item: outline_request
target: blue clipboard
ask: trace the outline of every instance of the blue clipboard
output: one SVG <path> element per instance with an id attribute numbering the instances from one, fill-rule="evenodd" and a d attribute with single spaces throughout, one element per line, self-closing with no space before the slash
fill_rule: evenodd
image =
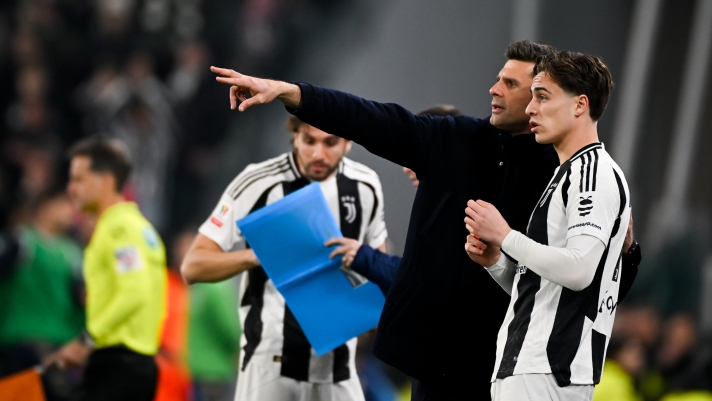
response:
<path id="1" fill-rule="evenodd" d="M 236 223 L 271 280 L 283 296 L 314 350 L 320 356 L 343 344 L 349 340 L 377 326 L 385 299 L 379 288 L 373 283 L 361 281 L 355 273 L 343 270 L 341 256 L 329 261 L 329 255 L 334 250 L 323 245 L 329 239 L 343 236 L 318 183 L 313 183 L 277 201 L 248 215 Z"/>

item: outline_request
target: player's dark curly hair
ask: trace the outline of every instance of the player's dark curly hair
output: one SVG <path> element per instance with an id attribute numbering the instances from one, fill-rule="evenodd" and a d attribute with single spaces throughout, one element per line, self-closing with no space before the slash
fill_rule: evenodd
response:
<path id="1" fill-rule="evenodd" d="M 505 52 L 505 55 L 508 60 L 514 60 L 535 63 L 539 57 L 542 57 L 556 52 L 555 48 L 549 45 L 535 43 L 528 40 L 524 40 L 511 43 L 507 48 Z"/>
<path id="2" fill-rule="evenodd" d="M 537 60 L 534 70 L 535 75 L 543 72 L 561 87 L 565 92 L 575 95 L 586 95 L 589 100 L 590 115 L 593 121 L 599 120 L 605 110 L 614 85 L 610 71 L 601 58 L 585 54 L 566 51 L 560 51 L 541 57 Z"/>
<path id="3" fill-rule="evenodd" d="M 115 179 L 117 192 L 121 192 L 129 177 L 132 167 L 125 145 L 120 141 L 99 136 L 94 136 L 82 140 L 72 146 L 68 153 L 70 159 L 80 156 L 88 157 L 90 161 L 90 169 L 94 172 L 109 173 L 113 175 Z"/>

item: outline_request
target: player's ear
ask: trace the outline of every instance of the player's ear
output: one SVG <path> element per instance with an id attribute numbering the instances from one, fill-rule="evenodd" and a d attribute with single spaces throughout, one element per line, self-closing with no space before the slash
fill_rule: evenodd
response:
<path id="1" fill-rule="evenodd" d="M 587 96 L 583 94 L 574 97 L 575 104 L 575 108 L 574 113 L 576 117 L 580 117 L 586 113 L 589 109 L 589 100 Z"/>
<path id="2" fill-rule="evenodd" d="M 344 155 L 350 152 L 352 147 L 352 141 L 350 140 L 346 140 L 345 149 Z"/>

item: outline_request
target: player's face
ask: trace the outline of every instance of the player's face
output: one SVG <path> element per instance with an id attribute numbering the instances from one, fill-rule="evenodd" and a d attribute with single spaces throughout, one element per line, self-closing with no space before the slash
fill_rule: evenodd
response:
<path id="1" fill-rule="evenodd" d="M 300 171 L 303 175 L 312 180 L 317 181 L 321 181 L 328 178 L 333 174 L 344 155 L 351 149 L 351 142 L 339 137 L 332 135 L 306 124 L 302 124 L 298 132 L 294 134 L 294 146 L 298 160 Z"/>
<path id="2" fill-rule="evenodd" d="M 551 143 L 555 145 L 562 142 L 566 134 L 572 130 L 576 120 L 576 110 L 579 98 L 566 92 L 547 75 L 542 72 L 534 77 L 531 88 L 532 94 L 532 99 L 526 110 L 530 118 L 531 131 L 535 134 L 537 143 Z"/>
<path id="3" fill-rule="evenodd" d="M 531 99 L 530 87 L 531 87 L 534 63 L 515 60 L 508 60 L 498 75 L 496 82 L 488 92 L 492 95 L 491 110 L 492 114 L 490 118 L 491 124 L 500 129 L 516 133 L 528 132 L 528 126 L 529 118 L 526 113 L 525 110 Z"/>
<path id="4" fill-rule="evenodd" d="M 71 159 L 68 189 L 68 193 L 75 207 L 80 210 L 86 212 L 92 212 L 98 210 L 98 201 L 106 187 L 104 175 L 93 172 L 90 167 L 92 162 L 88 156 L 77 156 Z"/>

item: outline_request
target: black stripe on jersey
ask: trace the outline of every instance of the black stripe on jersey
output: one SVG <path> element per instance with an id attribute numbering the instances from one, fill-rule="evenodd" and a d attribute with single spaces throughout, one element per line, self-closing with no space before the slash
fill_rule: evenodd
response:
<path id="1" fill-rule="evenodd" d="M 290 166 L 282 166 L 281 168 L 274 170 L 265 172 L 259 175 L 253 177 L 253 179 L 242 186 L 242 187 L 233 198 L 238 199 L 246 189 L 248 189 L 251 185 L 260 180 L 270 176 L 274 176 L 282 174 L 290 170 Z"/>
<path id="2" fill-rule="evenodd" d="M 336 383 L 350 379 L 350 370 L 348 365 L 350 354 L 350 350 L 346 344 L 343 344 L 334 350 L 333 373 L 333 382 Z"/>
<path id="3" fill-rule="evenodd" d="M 602 280 L 603 271 L 609 254 L 611 241 L 620 232 L 621 218 L 627 204 L 627 197 L 620 177 L 617 172 L 613 170 L 618 186 L 620 201 L 619 213 L 614 223 L 610 237 L 596 270 L 592 283 L 585 289 L 578 292 L 563 287 L 560 297 L 553 328 L 547 344 L 547 356 L 554 376 L 559 386 L 567 386 L 571 384 L 571 365 L 581 344 L 585 317 L 595 322 L 599 312 L 599 296 Z M 604 356 L 600 356 L 601 362 L 597 363 L 597 356 L 593 353 L 593 360 L 594 384 L 598 384 Z M 611 305 L 610 308 L 616 308 L 615 299 L 609 297 L 602 302 Z M 591 347 L 600 346 L 592 342 Z M 592 352 L 599 352 L 596 348 L 592 348 Z M 605 337 L 602 345 L 605 349 Z M 591 338 L 595 341 L 600 341 L 600 339 Z"/>
<path id="4" fill-rule="evenodd" d="M 283 376 L 302 381 L 308 381 L 311 353 L 311 346 L 302 329 L 288 306 L 285 305 L 285 310 L 283 326 L 283 340 L 282 363 L 280 374 Z M 284 197 L 310 184 L 309 180 L 302 177 L 296 180 L 282 182 Z"/>
<path id="5" fill-rule="evenodd" d="M 283 327 L 283 334 L 284 338 L 282 355 L 281 360 L 282 360 L 280 373 L 282 376 L 291 378 L 295 380 L 304 381 L 309 381 L 309 372 L 311 353 L 311 346 L 302 329 L 288 306 L 285 305 L 285 311 Z"/>
<path id="6" fill-rule="evenodd" d="M 568 160 L 572 162 L 586 152 L 587 152 L 593 149 L 597 149 L 602 148 L 602 144 L 600 142 L 596 142 L 585 146 L 576 152 L 576 153 Z"/>
<path id="7" fill-rule="evenodd" d="M 518 296 L 513 307 L 514 317 L 508 327 L 508 332 L 503 354 L 496 377 L 502 379 L 513 375 L 517 360 L 527 334 L 535 301 L 535 296 L 541 285 L 541 277 L 531 270 L 527 270 L 520 275 L 517 287 Z M 565 174 L 570 171 L 571 164 L 568 160 L 562 165 L 537 205 L 532 215 L 527 232 L 528 237 L 541 244 L 548 245 L 548 213 L 553 193 Z"/>
<path id="8" fill-rule="evenodd" d="M 249 180 L 255 176 L 260 174 L 287 166 L 288 162 L 288 158 L 283 158 L 267 165 L 254 170 L 250 172 L 233 184 L 230 190 L 231 196 L 235 197 L 234 196 L 238 190 L 245 182 Z"/>
<path id="9" fill-rule="evenodd" d="M 261 340 L 263 328 L 263 323 L 261 319 L 261 313 L 264 306 L 264 295 L 265 285 L 268 280 L 266 273 L 262 267 L 257 267 L 249 270 L 248 275 L 248 283 L 241 304 L 243 306 L 251 306 L 250 310 L 245 318 L 245 323 L 244 332 L 246 340 L 246 344 L 243 349 L 244 355 L 242 370 L 244 371 Z M 263 192 L 250 210 L 251 213 L 265 206 L 270 192 L 277 185 L 274 185 Z M 249 249 L 249 243 L 245 246 Z"/>
<path id="10" fill-rule="evenodd" d="M 357 181 L 365 185 L 372 191 L 373 195 L 374 202 L 373 205 L 369 219 L 369 225 L 372 223 L 376 215 L 376 213 L 378 209 L 379 203 L 379 199 L 376 192 L 374 187 L 370 184 L 366 182 L 362 181 Z"/>
<path id="11" fill-rule="evenodd" d="M 596 191 L 597 170 L 599 158 L 598 152 L 599 151 L 595 150 L 592 153 L 594 158 L 592 182 L 592 191 Z"/>
<path id="12" fill-rule="evenodd" d="M 593 376 L 592 378 L 594 383 L 597 384 L 600 382 L 604 361 L 606 344 L 607 336 L 592 329 L 592 337 L 591 339 L 593 371 Z"/>
<path id="13" fill-rule="evenodd" d="M 583 160 L 582 160 L 581 164 L 580 175 L 580 184 L 579 191 L 580 193 L 584 193 L 584 177 L 585 179 L 584 170 L 585 164 Z"/>
<path id="14" fill-rule="evenodd" d="M 592 161 L 591 152 L 589 152 L 585 154 L 586 160 L 586 192 L 590 192 L 591 176 L 591 167 Z"/>

